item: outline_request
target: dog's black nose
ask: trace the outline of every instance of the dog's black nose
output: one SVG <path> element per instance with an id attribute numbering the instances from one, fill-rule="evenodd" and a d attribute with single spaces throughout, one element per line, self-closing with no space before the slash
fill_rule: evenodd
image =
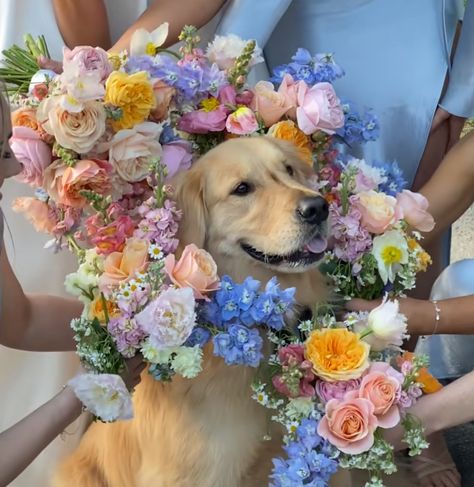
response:
<path id="1" fill-rule="evenodd" d="M 297 213 L 299 217 L 304 223 L 313 224 L 319 224 L 327 220 L 329 212 L 329 208 L 327 203 L 325 199 L 320 196 L 315 197 L 308 197 L 301 200 L 297 209 Z"/>

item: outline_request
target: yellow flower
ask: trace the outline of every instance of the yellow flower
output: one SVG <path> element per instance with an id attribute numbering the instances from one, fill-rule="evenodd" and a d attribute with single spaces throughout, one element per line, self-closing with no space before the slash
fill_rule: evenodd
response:
<path id="1" fill-rule="evenodd" d="M 323 329 L 312 332 L 305 344 L 305 356 L 313 365 L 314 373 L 321 378 L 330 382 L 345 380 L 355 379 L 359 378 L 362 374 L 370 365 L 368 359 L 370 348 L 369 344 L 361 340 L 357 334 L 345 329 Z"/>
<path id="2" fill-rule="evenodd" d="M 297 147 L 300 158 L 310 165 L 312 165 L 312 154 L 310 141 L 309 137 L 300 130 L 293 121 L 288 120 L 286 121 L 282 121 L 275 124 L 269 129 L 268 135 L 283 140 L 291 142 Z"/>
<path id="3" fill-rule="evenodd" d="M 209 97 L 211 98 L 206 99 L 201 102 L 202 109 L 206 112 L 210 112 L 215 110 L 220 106 L 220 102 L 214 97 Z"/>
<path id="4" fill-rule="evenodd" d="M 105 301 L 107 313 L 108 318 L 114 317 L 118 314 L 118 310 L 116 306 L 113 302 L 106 300 L 100 293 L 90 304 L 88 312 L 89 319 L 97 318 L 101 324 L 105 324 L 106 320 L 106 316 L 104 312 L 104 301 Z"/>
<path id="5" fill-rule="evenodd" d="M 147 73 L 142 71 L 130 75 L 120 72 L 113 72 L 107 80 L 106 87 L 105 102 L 121 109 L 122 113 L 121 117 L 117 120 L 112 121 L 112 125 L 115 131 L 131 128 L 147 119 L 151 111 L 155 106 L 156 102 L 152 85 L 148 77 Z"/>
<path id="6" fill-rule="evenodd" d="M 423 249 L 416 239 L 412 238 L 408 240 L 408 247 L 411 251 L 415 253 L 417 260 L 417 272 L 424 272 L 427 270 L 428 266 L 432 264 L 432 259 L 430 255 Z"/>

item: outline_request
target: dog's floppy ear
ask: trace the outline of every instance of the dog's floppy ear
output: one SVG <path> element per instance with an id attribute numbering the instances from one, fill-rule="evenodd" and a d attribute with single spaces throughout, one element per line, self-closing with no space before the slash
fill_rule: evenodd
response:
<path id="1" fill-rule="evenodd" d="M 200 248 L 204 248 L 206 237 L 206 216 L 207 212 L 204 200 L 204 187 L 203 174 L 199 167 L 195 166 L 188 171 L 184 171 L 177 176 L 173 182 L 175 190 L 174 198 L 177 204 L 178 208 L 182 210 L 183 216 L 180 222 L 178 235 L 180 242 L 180 247 L 181 251 L 186 245 L 193 243 Z"/>

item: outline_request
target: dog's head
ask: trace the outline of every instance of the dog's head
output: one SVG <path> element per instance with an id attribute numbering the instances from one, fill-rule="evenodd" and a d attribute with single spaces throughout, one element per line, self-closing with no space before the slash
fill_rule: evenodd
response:
<path id="1" fill-rule="evenodd" d="M 218 146 L 203 157 L 188 171 L 182 174 L 174 181 L 177 203 L 184 213 L 184 218 L 180 226 L 180 240 L 183 245 L 193 243 L 208 250 L 225 270 L 230 269 L 226 263 L 230 259 L 234 268 L 236 261 L 247 267 L 252 266 L 269 268 L 273 271 L 289 273 L 302 272 L 312 266 L 321 258 L 324 247 L 328 213 L 328 205 L 320 195 L 308 187 L 308 179 L 312 173 L 311 167 L 299 158 L 296 150 L 289 144 L 267 137 L 232 139 Z"/>

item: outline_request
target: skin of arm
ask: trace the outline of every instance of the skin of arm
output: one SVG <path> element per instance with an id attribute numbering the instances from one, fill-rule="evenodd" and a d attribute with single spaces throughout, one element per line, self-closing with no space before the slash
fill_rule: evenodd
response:
<path id="1" fill-rule="evenodd" d="M 186 25 L 192 25 L 200 28 L 213 18 L 225 2 L 225 0 L 155 0 L 136 22 L 126 31 L 110 51 L 117 53 L 129 48 L 130 40 L 134 31 L 141 28 L 151 32 L 164 22 L 169 22 L 169 35 L 164 47 L 169 46 L 178 41 L 178 37 L 182 29 Z"/>
<path id="2" fill-rule="evenodd" d="M 73 339 L 73 332 L 69 325 L 71 320 L 80 316 L 83 306 L 79 301 L 60 297 L 41 295 L 28 295 L 24 293 L 12 270 L 5 251 L 1 251 L 0 256 L 1 275 L 3 280 L 0 327 L 0 344 L 12 348 L 33 351 L 75 351 L 75 343 Z"/>
<path id="3" fill-rule="evenodd" d="M 110 48 L 111 44 L 106 7 L 103 0 L 53 0 L 52 2 L 57 24 L 60 32 L 66 45 L 71 48 L 82 45 L 90 45 L 94 47 L 101 47 L 106 50 Z"/>

